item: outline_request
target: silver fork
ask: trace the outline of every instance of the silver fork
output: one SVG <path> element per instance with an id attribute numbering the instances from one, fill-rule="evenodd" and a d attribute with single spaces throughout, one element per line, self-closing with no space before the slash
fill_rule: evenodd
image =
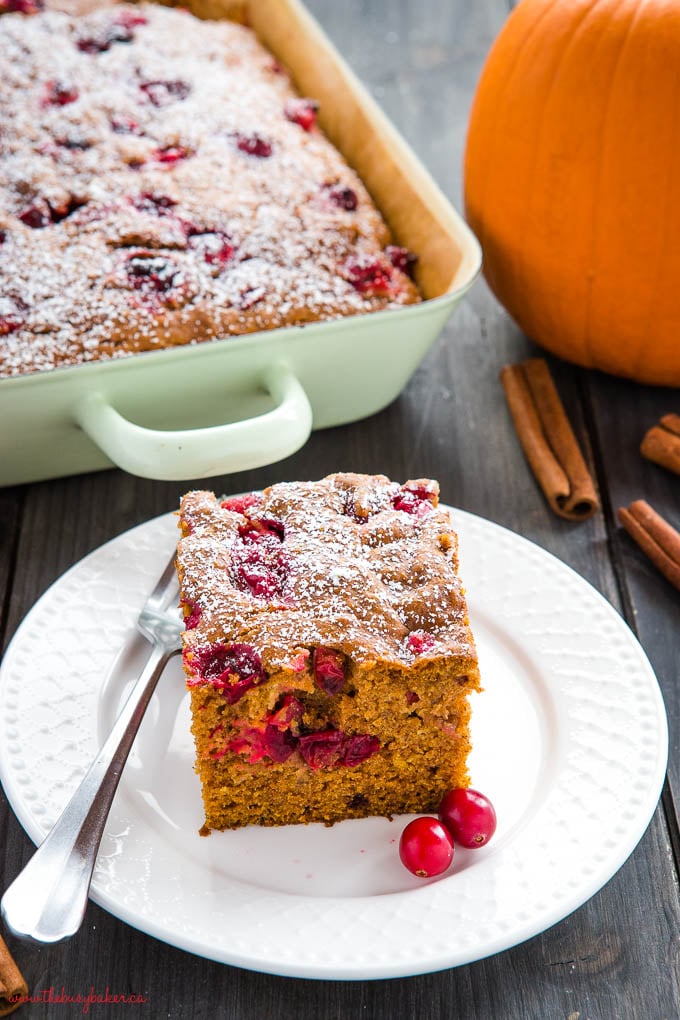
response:
<path id="1" fill-rule="evenodd" d="M 22 871 L 6 891 L 1 903 L 2 916 L 10 931 L 18 937 L 41 943 L 55 943 L 70 937 L 79 930 L 86 910 L 91 879 L 104 828 L 119 781 L 134 739 L 158 680 L 170 658 L 180 651 L 182 624 L 166 612 L 178 593 L 173 555 L 136 621 L 138 629 L 152 644 L 148 658 L 108 737 L 55 825 Z"/>

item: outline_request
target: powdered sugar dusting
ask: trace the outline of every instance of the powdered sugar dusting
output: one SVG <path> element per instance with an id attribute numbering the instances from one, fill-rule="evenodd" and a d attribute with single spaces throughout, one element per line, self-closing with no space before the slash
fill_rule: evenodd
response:
<path id="1" fill-rule="evenodd" d="M 21 318 L 0 338 L 0 375 L 12 375 L 77 362 L 398 306 L 418 300 L 416 287 L 385 253 L 390 234 L 358 178 L 314 124 L 302 126 L 284 112 L 296 98 L 287 74 L 280 71 L 249 29 L 227 22 L 205 23 L 182 11 L 146 4 L 106 8 L 78 19 L 52 10 L 30 17 L 12 13 L 0 17 L 0 45 L 4 100 L 0 109 L 0 161 L 4 186 L 0 191 L 0 263 L 1 298 L 22 306 Z M 129 268 L 129 255 L 136 249 L 157 260 L 143 286 Z M 353 258 L 375 275 L 358 289 L 346 268 Z M 239 138 L 255 136 L 266 141 L 264 148 L 239 146 Z M 357 202 L 333 200 L 332 194 L 354 195 Z"/>
<path id="2" fill-rule="evenodd" d="M 184 634 L 188 648 L 218 641 L 247 643 L 257 649 L 267 670 L 290 669 L 293 660 L 308 668 L 309 650 L 323 646 L 343 653 L 356 663 L 370 664 L 377 660 L 409 667 L 416 659 L 444 657 L 475 663 L 474 643 L 468 625 L 464 594 L 457 572 L 457 544 L 447 512 L 437 509 L 438 486 L 430 480 L 409 481 L 402 487 L 384 477 L 344 473 L 329 476 L 318 482 L 279 483 L 265 490 L 262 501 L 245 508 L 245 514 L 222 508 L 212 492 L 191 492 L 182 499 L 181 521 L 185 536 L 178 546 L 178 564 L 183 602 L 201 607 L 199 624 Z M 262 551 L 263 571 L 271 554 L 283 555 L 283 587 L 272 597 L 245 590 L 237 578 L 248 520 L 279 522 L 281 538 L 267 530 L 261 540 L 247 545 L 248 550 Z M 427 494 L 427 508 L 420 514 L 394 509 L 395 495 L 416 490 Z M 415 631 L 419 640 L 408 639 Z"/>

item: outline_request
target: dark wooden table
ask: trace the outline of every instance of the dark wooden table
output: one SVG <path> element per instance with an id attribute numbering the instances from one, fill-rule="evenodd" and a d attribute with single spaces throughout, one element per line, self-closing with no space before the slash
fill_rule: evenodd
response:
<path id="1" fill-rule="evenodd" d="M 197 958 L 143 935 L 91 904 L 82 931 L 68 943 L 47 950 L 12 944 L 32 989 L 105 990 L 144 995 L 146 1006 L 95 1006 L 90 1014 L 180 1018 L 227 1017 L 235 1020 L 436 1017 L 584 1020 L 672 1020 L 680 1015 L 680 912 L 678 898 L 680 767 L 680 596 L 650 565 L 616 524 L 616 508 L 642 496 L 680 528 L 680 479 L 644 461 L 637 452 L 642 434 L 663 413 L 680 409 L 678 392 L 646 388 L 550 360 L 552 371 L 596 477 L 604 509 L 588 522 L 572 525 L 551 515 L 527 468 L 510 423 L 497 376 L 501 365 L 521 359 L 534 351 L 480 281 L 395 404 L 367 421 L 315 434 L 297 455 L 271 467 L 215 481 L 218 490 L 241 491 L 282 479 L 315 478 L 337 469 L 385 473 L 397 479 L 426 475 L 440 478 L 445 501 L 490 519 L 532 539 L 581 573 L 622 613 L 643 644 L 662 685 L 670 723 L 670 765 L 664 795 L 646 834 L 626 864 L 596 896 L 564 921 L 529 942 L 492 958 L 453 970 L 399 980 L 367 982 L 302 981 L 247 972 Z M 310 0 L 309 6 L 456 205 L 460 206 L 461 162 L 469 105 L 484 56 L 509 10 L 504 0 L 373 0 Z M 112 471 L 0 491 L 0 589 L 4 646 L 46 586 L 89 551 L 141 521 L 176 507 L 180 495 L 191 483 L 156 483 Z M 33 847 L 0 794 L 2 845 L 0 887 L 5 888 L 31 854 Z M 79 1006 L 32 1005 L 18 1015 L 59 1018 L 81 1013 Z"/>

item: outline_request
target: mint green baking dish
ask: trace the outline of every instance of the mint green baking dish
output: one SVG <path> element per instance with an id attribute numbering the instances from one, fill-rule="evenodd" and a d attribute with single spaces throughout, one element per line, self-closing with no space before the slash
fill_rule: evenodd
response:
<path id="1" fill-rule="evenodd" d="M 289 67 L 301 92 L 321 99 L 321 125 L 365 181 L 399 242 L 419 254 L 418 282 L 425 299 L 420 305 L 169 349 L 0 380 L 0 485 L 10 485 L 118 466 L 131 473 L 152 479 L 181 480 L 214 476 L 274 463 L 298 450 L 312 431 L 370 416 L 390 403 L 401 391 L 480 270 L 481 254 L 476 239 L 298 0 L 211 0 L 191 7 L 198 16 L 246 18 L 276 57 Z"/>

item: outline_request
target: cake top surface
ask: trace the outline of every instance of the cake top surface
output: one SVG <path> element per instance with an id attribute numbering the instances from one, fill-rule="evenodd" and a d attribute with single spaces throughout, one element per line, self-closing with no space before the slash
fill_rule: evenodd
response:
<path id="1" fill-rule="evenodd" d="M 317 126 L 315 100 L 297 96 L 288 74 L 248 29 L 232 22 L 203 22 L 185 11 L 145 4 L 109 6 L 78 17 L 51 10 L 29 17 L 13 12 L 0 18 L 0 376 L 186 342 L 397 306 L 418 299 L 404 250 L 389 245 L 389 232 L 359 179 Z"/>
<path id="2" fill-rule="evenodd" d="M 408 667 L 423 657 L 459 658 L 462 668 L 476 669 L 476 653 L 468 622 L 464 593 L 457 571 L 457 540 L 447 511 L 438 508 L 438 483 L 423 478 L 400 485 L 383 476 L 339 473 L 315 482 L 278 483 L 256 494 L 219 501 L 211 491 L 193 491 L 181 500 L 180 522 L 184 535 L 177 548 L 182 600 L 187 615 L 186 646 L 224 641 L 256 647 L 266 669 L 303 667 L 310 647 L 321 646 L 336 648 L 359 665 L 381 661 Z"/>

